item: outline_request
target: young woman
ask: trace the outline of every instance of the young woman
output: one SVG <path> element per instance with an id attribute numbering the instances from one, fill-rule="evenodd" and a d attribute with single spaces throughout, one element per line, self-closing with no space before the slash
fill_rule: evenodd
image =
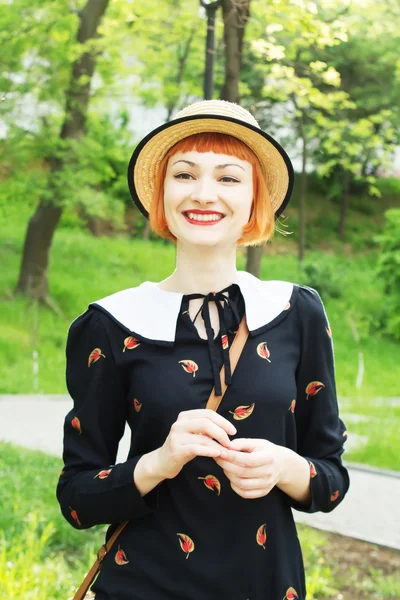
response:
<path id="1" fill-rule="evenodd" d="M 144 138 L 133 154 L 128 171 L 131 193 L 137 206 L 150 221 L 153 230 L 176 244 L 176 269 L 164 282 L 146 282 L 95 302 L 71 325 L 67 345 L 67 384 L 75 405 L 64 419 L 64 465 L 56 492 L 64 517 L 78 530 L 108 523 L 107 541 L 121 521 L 130 521 L 107 556 L 92 588 L 97 600 L 287 600 L 307 598 L 302 557 L 291 508 L 307 512 L 332 511 L 343 499 L 349 487 L 348 473 L 340 460 L 347 431 L 338 414 L 331 329 L 320 297 L 315 289 L 284 281 L 264 281 L 235 268 L 238 247 L 259 244 L 273 237 L 275 222 L 289 201 L 293 180 L 292 164 L 278 143 L 260 129 L 254 118 L 242 107 L 214 99 L 193 104 Z M 232 378 L 229 349 L 243 315 L 250 333 Z M 127 422 L 131 430 L 131 447 L 127 461 L 116 465 L 117 448 Z M 216 412 L 205 408 L 212 388 L 221 397 L 220 369 L 223 365 L 227 390 Z"/>

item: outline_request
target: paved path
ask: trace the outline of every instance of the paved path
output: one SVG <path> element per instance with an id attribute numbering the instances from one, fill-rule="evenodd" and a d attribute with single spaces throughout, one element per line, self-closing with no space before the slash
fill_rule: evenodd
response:
<path id="1" fill-rule="evenodd" d="M 316 513 L 311 515 L 294 511 L 295 521 L 306 523 L 316 528 L 334 532 L 394 548 L 400 549 L 400 474 L 380 471 L 376 469 L 348 465 L 351 481 L 349 492 L 343 502 L 332 513 Z M 62 458 L 62 429 L 65 416 L 72 407 L 72 400 L 67 396 L 11 396 L 0 396 L 0 440 L 12 442 L 26 447 L 39 449 Z M 128 427 L 119 447 L 117 462 L 125 461 L 129 448 L 129 429 Z"/>

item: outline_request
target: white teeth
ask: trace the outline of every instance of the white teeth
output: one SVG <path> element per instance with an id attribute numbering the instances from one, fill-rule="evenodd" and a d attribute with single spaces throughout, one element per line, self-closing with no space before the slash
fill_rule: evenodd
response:
<path id="1" fill-rule="evenodd" d="M 192 213 L 186 213 L 190 219 L 194 220 L 203 221 L 215 221 L 220 220 L 224 217 L 221 215 L 214 214 L 210 215 L 203 215 Z"/>

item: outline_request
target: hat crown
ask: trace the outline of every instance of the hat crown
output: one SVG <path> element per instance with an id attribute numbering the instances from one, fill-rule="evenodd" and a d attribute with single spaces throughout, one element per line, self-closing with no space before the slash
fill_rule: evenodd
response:
<path id="1" fill-rule="evenodd" d="M 177 113 L 174 119 L 178 119 L 183 117 L 187 117 L 200 115 L 219 116 L 234 118 L 242 121 L 255 127 L 260 128 L 258 123 L 251 113 L 239 105 L 228 101 L 220 100 L 205 100 L 194 103 L 184 108 Z"/>

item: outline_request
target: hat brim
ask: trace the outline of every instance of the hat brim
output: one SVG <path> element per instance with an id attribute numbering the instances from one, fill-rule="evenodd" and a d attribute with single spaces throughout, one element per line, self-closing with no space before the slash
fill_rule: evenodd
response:
<path id="1" fill-rule="evenodd" d="M 282 213 L 290 199 L 294 181 L 294 170 L 289 157 L 277 141 L 259 128 L 232 117 L 198 114 L 200 115 L 184 117 L 170 121 L 158 127 L 152 131 L 141 140 L 135 149 L 128 165 L 128 182 L 131 195 L 135 203 L 143 215 L 148 218 L 151 203 L 161 161 L 171 147 L 184 138 L 195 134 L 209 132 L 218 132 L 236 137 L 245 143 L 254 153 L 257 157 L 265 176 L 276 220 Z"/>

